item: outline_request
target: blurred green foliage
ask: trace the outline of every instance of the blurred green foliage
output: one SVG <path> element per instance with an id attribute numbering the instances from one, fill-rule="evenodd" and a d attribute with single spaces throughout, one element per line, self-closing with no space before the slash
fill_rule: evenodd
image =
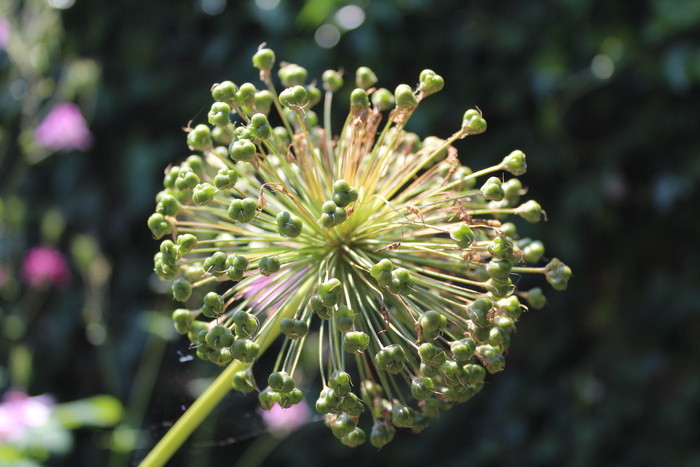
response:
<path id="1" fill-rule="evenodd" d="M 478 104 L 489 123 L 488 132 L 458 144 L 461 159 L 478 167 L 520 148 L 528 155 L 529 172 L 521 179 L 547 212 L 548 223 L 523 227 L 574 269 L 568 292 L 553 294 L 547 308 L 526 314 L 512 345 L 507 371 L 491 377 L 483 395 L 446 415 L 419 437 L 403 433 L 379 453 L 368 445 L 352 450 L 339 445 L 317 421 L 292 434 L 272 452 L 264 465 L 412 465 L 426 461 L 450 465 L 699 465 L 700 371 L 700 304 L 698 238 L 700 234 L 700 140 L 695 122 L 700 104 L 700 6 L 693 0 L 646 0 L 614 3 L 597 0 L 534 1 L 418 0 L 358 1 L 366 16 L 360 27 L 342 32 L 337 46 L 325 50 L 313 41 L 317 26 L 337 23 L 334 13 L 348 2 L 326 0 L 284 1 L 269 11 L 259 7 L 272 1 L 178 0 L 81 0 L 61 13 L 65 35 L 57 46 L 64 57 L 86 57 L 103 68 L 89 121 L 95 141 L 90 151 L 56 155 L 28 167 L 16 181 L 0 176 L 2 192 L 12 182 L 14 193 L 29 204 L 23 226 L 27 247 L 38 242 L 42 216 L 49 210 L 59 210 L 65 223 L 64 243 L 77 235 L 89 235 L 110 264 L 104 322 L 107 334 L 101 346 L 86 338 L 78 312 L 86 295 L 79 283 L 49 297 L 54 307 L 26 337 L 35 354 L 33 392 L 50 392 L 65 401 L 106 391 L 128 402 L 145 347 L 155 354 L 153 323 L 144 326 L 144 310 L 157 309 L 167 315 L 173 304 L 158 297 L 151 272 L 156 245 L 145 226 L 167 165 L 188 156 L 181 127 L 205 120 L 212 83 L 226 80 L 258 82 L 249 59 L 262 41 L 275 50 L 279 60 L 301 63 L 318 79 L 326 68 L 344 68 L 350 76 L 359 65 L 372 67 L 383 86 L 416 85 L 421 69 L 432 68 L 445 78 L 445 90 L 425 103 L 408 128 L 421 134 L 449 135 L 455 130 L 465 109 Z M 261 430 L 252 399 L 232 394 L 171 465 L 228 465 L 254 443 L 249 439 Z M 192 399 L 193 383 L 217 370 L 179 359 L 190 352 L 176 339 L 168 343 L 141 426 L 145 429 L 133 459 L 140 459 Z M 75 452 L 55 461 L 57 465 L 73 465 L 105 455 L 88 436 L 77 438 Z M 3 73 L 9 73 L 6 56 L 0 56 Z M 18 126 L 3 128 L 15 138 Z"/>

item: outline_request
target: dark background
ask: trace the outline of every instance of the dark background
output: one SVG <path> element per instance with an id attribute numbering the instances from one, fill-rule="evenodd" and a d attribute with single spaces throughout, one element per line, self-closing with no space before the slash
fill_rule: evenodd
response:
<path id="1" fill-rule="evenodd" d="M 28 168 L 15 191 L 32 205 L 27 226 L 27 246 L 40 242 L 36 229 L 44 211 L 56 207 L 65 217 L 64 247 L 75 234 L 93 235 L 112 268 L 104 306 L 107 342 L 99 347 L 87 341 L 79 313 L 85 290 L 77 278 L 68 288 L 52 292 L 49 308 L 25 339 L 36 351 L 30 393 L 50 393 L 63 402 L 104 392 L 118 397 L 131 410 L 130 420 L 143 428 L 132 463 L 143 457 L 192 399 L 192 381 L 216 375 L 217 367 L 178 360 L 188 351 L 182 339 L 160 331 L 158 316 L 168 316 L 174 305 L 158 292 L 152 276 L 152 258 L 158 247 L 146 226 L 166 166 L 189 155 L 181 128 L 190 120 L 205 122 L 211 83 L 227 80 L 258 82 L 249 59 L 262 41 L 276 51 L 277 59 L 301 64 L 318 80 L 327 68 L 370 66 L 389 90 L 400 83 L 415 84 L 421 69 L 431 68 L 445 77 L 445 89 L 422 104 L 409 128 L 421 135 L 449 136 L 458 126 L 463 112 L 477 104 L 490 124 L 487 132 L 458 144 L 462 162 L 476 168 L 492 164 L 517 147 L 527 153 L 529 170 L 521 179 L 547 212 L 548 221 L 523 228 L 574 269 L 567 292 L 548 291 L 548 307 L 525 314 L 514 337 L 506 371 L 488 378 L 488 385 L 478 397 L 445 413 L 420 436 L 399 432 L 393 442 L 379 451 L 367 444 L 352 450 L 341 445 L 321 421 L 311 422 L 279 443 L 264 465 L 496 465 L 700 465 L 700 313 L 699 259 L 700 105 L 700 4 L 694 0 L 437 1 L 358 1 L 367 16 L 362 26 L 344 33 L 336 46 L 327 50 L 316 45 L 313 32 L 347 2 L 326 0 L 286 1 L 268 12 L 247 1 L 229 2 L 219 15 L 205 14 L 199 1 L 143 0 L 81 0 L 61 14 L 65 26 L 61 53 L 93 58 L 103 69 L 89 122 L 95 139 L 91 150 L 54 156 Z M 232 393 L 173 460 L 171 466 L 230 466 L 248 449 L 256 449 L 255 437 L 263 431 L 252 399 Z M 107 432 L 77 430 L 73 452 L 53 459 L 51 465 L 105 465 Z M 595 56 L 604 56 L 615 68 L 610 78 L 596 76 L 591 67 Z"/>

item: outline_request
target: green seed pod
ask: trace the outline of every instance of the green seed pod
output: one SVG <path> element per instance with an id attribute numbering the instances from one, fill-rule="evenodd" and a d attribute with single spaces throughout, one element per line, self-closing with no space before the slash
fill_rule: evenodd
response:
<path id="1" fill-rule="evenodd" d="M 484 366 L 489 373 L 493 374 L 502 371 L 505 367 L 505 359 L 503 355 L 499 354 L 489 354 L 482 359 Z"/>
<path id="2" fill-rule="evenodd" d="M 481 112 L 475 109 L 468 109 L 463 116 L 462 129 L 467 135 L 474 135 L 482 133 L 486 130 L 487 126 L 486 122 L 483 118 Z"/>
<path id="3" fill-rule="evenodd" d="M 377 263 L 372 266 L 370 272 L 371 276 L 375 278 L 380 286 L 389 286 L 393 277 L 392 273 L 393 271 L 393 263 L 388 259 L 384 258 Z"/>
<path id="4" fill-rule="evenodd" d="M 211 130 L 207 125 L 199 124 L 189 131 L 187 135 L 187 145 L 193 150 L 197 150 L 204 151 L 209 150 L 212 146 Z"/>
<path id="5" fill-rule="evenodd" d="M 353 114 L 369 108 L 370 103 L 369 98 L 365 90 L 360 88 L 355 88 L 357 89 L 353 90 L 350 96 L 350 109 Z"/>
<path id="6" fill-rule="evenodd" d="M 543 213 L 541 206 L 535 200 L 530 200 L 525 203 L 521 205 L 517 208 L 515 212 L 528 222 L 535 223 L 540 221 L 542 217 Z"/>
<path id="7" fill-rule="evenodd" d="M 227 347 L 229 347 L 233 344 L 234 338 L 229 329 L 222 326 L 215 326 L 205 335 L 205 341 L 208 346 L 213 349 L 221 349 Z"/>
<path id="8" fill-rule="evenodd" d="M 400 404 L 395 404 L 391 412 L 391 418 L 392 424 L 396 427 L 412 427 L 415 421 L 415 411 L 410 407 Z"/>
<path id="9" fill-rule="evenodd" d="M 178 190 L 183 191 L 189 190 L 193 189 L 196 185 L 200 183 L 200 179 L 199 178 L 190 167 L 182 167 L 179 172 L 175 183 Z"/>
<path id="10" fill-rule="evenodd" d="M 334 315 L 335 319 L 336 328 L 343 333 L 351 331 L 353 329 L 355 321 L 355 312 L 346 306 L 344 305 L 339 306 Z"/>
<path id="11" fill-rule="evenodd" d="M 511 178 L 502 184 L 502 188 L 504 189 L 505 197 L 504 201 L 507 201 L 508 206 L 513 206 L 518 203 L 523 192 L 523 188 L 522 184 L 519 179 L 515 178 Z"/>
<path id="12" fill-rule="evenodd" d="M 254 160 L 256 155 L 257 151 L 255 144 L 248 140 L 240 139 L 233 142 L 229 147 L 229 153 L 232 159 L 237 162 L 250 162 Z"/>
<path id="13" fill-rule="evenodd" d="M 223 251 L 217 251 L 203 261 L 202 266 L 205 272 L 213 275 L 217 277 L 221 277 L 223 275 L 227 273 L 228 267 L 226 266 L 227 256 Z"/>
<path id="14" fill-rule="evenodd" d="M 429 377 L 413 377 L 411 384 L 411 392 L 414 398 L 418 400 L 424 400 L 435 395 L 436 390 L 433 379 Z"/>
<path id="15" fill-rule="evenodd" d="M 353 448 L 358 446 L 362 444 L 366 441 L 366 434 L 361 428 L 357 427 L 355 429 L 341 438 L 341 443 L 349 447 Z"/>
<path id="16" fill-rule="evenodd" d="M 468 375 L 464 370 L 462 366 L 456 362 L 451 360 L 448 360 L 440 366 L 440 372 L 446 385 L 452 388 L 459 388 L 464 387 L 469 384 Z"/>
<path id="17" fill-rule="evenodd" d="M 301 338 L 307 335 L 309 329 L 308 325 L 305 321 L 296 319 L 288 318 L 283 318 L 280 323 L 280 329 L 283 334 L 292 340 Z"/>
<path id="18" fill-rule="evenodd" d="M 257 213 L 258 205 L 257 201 L 250 198 L 246 198 L 242 199 L 235 199 L 230 203 L 227 214 L 233 220 L 243 224 L 252 221 Z"/>
<path id="19" fill-rule="evenodd" d="M 235 99 L 237 88 L 233 82 L 229 81 L 225 81 L 214 85 L 211 90 L 211 94 L 215 101 L 220 102 L 229 102 Z"/>
<path id="20" fill-rule="evenodd" d="M 501 180 L 497 177 L 489 177 L 482 187 L 480 191 L 482 195 L 486 200 L 495 201 L 502 201 L 505 197 L 505 192 L 502 186 Z"/>
<path id="21" fill-rule="evenodd" d="M 356 423 L 353 417 L 351 417 L 345 413 L 341 413 L 334 418 L 330 425 L 331 430 L 336 438 L 340 439 L 353 431 L 356 427 Z"/>
<path id="22" fill-rule="evenodd" d="M 201 176 L 204 172 L 204 162 L 201 156 L 194 154 L 189 156 L 188 156 L 186 160 L 181 164 L 183 168 L 189 168 L 196 174 Z"/>
<path id="23" fill-rule="evenodd" d="M 469 379 L 469 384 L 473 385 L 481 383 L 484 379 L 486 374 L 485 368 L 477 364 L 465 364 L 463 368 Z"/>
<path id="24" fill-rule="evenodd" d="M 554 289 L 559 291 L 567 289 L 568 282 L 572 274 L 571 269 L 557 258 L 554 258 L 549 262 L 545 268 L 545 273 L 547 281 Z"/>
<path id="25" fill-rule="evenodd" d="M 386 421 L 382 420 L 377 420 L 373 426 L 370 435 L 370 442 L 375 448 L 380 448 L 392 441 L 395 435 L 395 431 L 392 427 L 388 425 Z"/>
<path id="26" fill-rule="evenodd" d="M 447 357 L 444 351 L 440 348 L 431 343 L 422 343 L 419 348 L 419 355 L 421 360 L 425 365 L 433 367 L 441 365 L 446 361 Z"/>
<path id="27" fill-rule="evenodd" d="M 195 186 L 193 190 L 192 199 L 194 204 L 199 205 L 207 205 L 212 201 L 217 190 L 214 186 L 208 183 L 203 183 Z"/>
<path id="28" fill-rule="evenodd" d="M 260 273 L 265 276 L 269 276 L 274 273 L 278 271 L 281 267 L 281 263 L 277 257 L 263 256 L 265 257 L 260 258 L 258 266 Z"/>
<path id="29" fill-rule="evenodd" d="M 173 297 L 176 301 L 183 302 L 187 301 L 191 295 L 192 289 L 192 285 L 185 280 L 181 279 L 176 279 L 172 284 L 172 293 Z"/>
<path id="30" fill-rule="evenodd" d="M 514 255 L 514 246 L 512 240 L 504 235 L 499 235 L 492 240 L 487 247 L 488 251 L 494 258 L 510 260 Z"/>
<path id="31" fill-rule="evenodd" d="M 435 366 L 427 365 L 423 362 L 421 362 L 420 367 L 420 374 L 425 377 L 430 377 L 428 378 L 436 377 L 439 373 L 439 366 Z"/>
<path id="32" fill-rule="evenodd" d="M 249 265 L 249 262 L 244 256 L 231 254 L 227 256 L 226 265 L 229 269 L 233 269 L 242 272 L 246 271 Z"/>
<path id="33" fill-rule="evenodd" d="M 214 186 L 219 189 L 233 189 L 238 180 L 239 176 L 237 172 L 233 169 L 225 168 L 221 168 L 218 172 L 214 179 Z"/>
<path id="34" fill-rule="evenodd" d="M 244 393 L 249 393 L 255 390 L 255 381 L 252 372 L 249 367 L 248 369 L 239 371 L 233 375 L 232 382 L 232 386 L 234 389 Z"/>
<path id="35" fill-rule="evenodd" d="M 286 88 L 303 85 L 307 79 L 308 73 L 306 69 L 296 64 L 286 64 L 279 69 L 278 76 L 282 84 Z"/>
<path id="36" fill-rule="evenodd" d="M 332 310 L 324 305 L 321 295 L 315 294 L 310 298 L 309 302 L 309 306 L 321 319 L 328 320 L 333 317 Z"/>
<path id="37" fill-rule="evenodd" d="M 509 276 L 512 266 L 510 262 L 506 260 L 493 259 L 486 264 L 486 270 L 490 277 L 494 280 L 503 282 L 508 280 Z"/>
<path id="38" fill-rule="evenodd" d="M 166 194 L 161 197 L 157 205 L 156 210 L 159 213 L 165 216 L 169 216 L 174 217 L 180 212 L 182 208 L 181 204 L 174 196 Z"/>
<path id="39" fill-rule="evenodd" d="M 230 114 L 231 110 L 229 105 L 223 102 L 216 102 L 212 104 L 212 105 L 208 114 L 208 120 L 210 124 L 214 125 L 225 126 L 231 123 Z"/>
<path id="40" fill-rule="evenodd" d="M 255 316 L 242 310 L 240 310 L 234 314 L 235 332 L 237 336 L 243 338 L 252 338 L 259 326 L 259 322 Z"/>
<path id="41" fill-rule="evenodd" d="M 347 396 L 350 392 L 351 386 L 351 379 L 349 374 L 343 371 L 335 370 L 329 379 L 328 385 L 338 397 L 342 399 Z"/>
<path id="42" fill-rule="evenodd" d="M 250 122 L 248 126 L 251 135 L 257 140 L 265 140 L 269 139 L 272 134 L 272 128 L 268 121 L 267 117 L 262 113 L 255 113 L 251 118 Z"/>
<path id="43" fill-rule="evenodd" d="M 343 338 L 343 348 L 345 352 L 352 353 L 360 353 L 364 351 L 369 345 L 370 339 L 369 335 L 363 332 L 359 331 L 350 331 L 345 334 Z"/>
<path id="44" fill-rule="evenodd" d="M 462 362 L 467 362 L 473 355 L 476 348 L 476 342 L 471 338 L 464 338 L 460 340 L 452 342 L 450 345 L 451 351 L 457 361 Z"/>
<path id="45" fill-rule="evenodd" d="M 436 93 L 443 89 L 444 85 L 444 79 L 433 71 L 428 69 L 421 71 L 419 79 L 419 88 L 424 95 L 425 96 Z"/>
<path id="46" fill-rule="evenodd" d="M 195 235 L 189 234 L 182 234 L 177 237 L 176 257 L 180 258 L 191 252 L 197 245 L 197 239 Z"/>
<path id="47" fill-rule="evenodd" d="M 281 408 L 286 409 L 291 407 L 301 402 L 303 398 L 303 394 L 300 389 L 295 388 L 287 393 L 280 393 L 277 402 Z"/>
<path id="48" fill-rule="evenodd" d="M 258 398 L 260 406 L 263 410 L 270 410 L 273 408 L 279 397 L 279 394 L 274 391 L 269 387 L 264 389 L 259 393 Z"/>
<path id="49" fill-rule="evenodd" d="M 334 70 L 326 70 L 322 76 L 323 87 L 325 91 L 335 92 L 342 87 L 343 83 L 343 79 L 340 73 Z"/>
<path id="50" fill-rule="evenodd" d="M 236 94 L 236 102 L 239 106 L 243 107 L 252 108 L 254 105 L 256 92 L 258 91 L 252 83 L 243 83 L 239 88 Z"/>
<path id="51" fill-rule="evenodd" d="M 462 223 L 450 229 L 450 236 L 455 242 L 459 248 L 468 248 L 473 242 L 475 238 L 475 235 L 473 231 L 467 224 Z"/>
<path id="52" fill-rule="evenodd" d="M 406 358 L 404 349 L 398 344 L 393 344 L 383 348 L 376 354 L 375 358 L 376 366 L 378 370 L 386 371 L 393 374 L 398 374 L 403 369 L 403 365 Z"/>
<path id="53" fill-rule="evenodd" d="M 510 295 L 514 292 L 514 287 L 510 278 L 505 281 L 501 281 L 495 280 L 491 278 L 483 285 L 486 289 L 495 299 L 499 299 L 504 298 Z"/>
<path id="54" fill-rule="evenodd" d="M 217 314 L 223 312 L 225 303 L 223 297 L 215 292 L 212 291 L 206 294 L 203 299 L 203 304 L 208 307 L 215 311 Z"/>
<path id="55" fill-rule="evenodd" d="M 268 48 L 261 48 L 253 55 L 252 59 L 252 63 L 254 67 L 263 71 L 270 71 L 275 63 L 275 55 L 274 51 Z"/>
<path id="56" fill-rule="evenodd" d="M 281 236 L 286 237 L 294 238 L 300 235 L 302 228 L 302 220 L 298 217 L 293 215 L 287 211 L 282 211 L 276 216 L 277 230 Z"/>
<path id="57" fill-rule="evenodd" d="M 479 298 L 470 304 L 467 308 L 467 317 L 477 326 L 483 328 L 490 326 L 491 324 L 489 317 L 490 311 L 493 306 L 493 302 L 489 299 L 485 298 Z"/>
<path id="58" fill-rule="evenodd" d="M 279 372 L 274 372 L 270 374 L 267 381 L 270 388 L 274 391 L 283 393 L 287 393 L 295 388 L 295 383 L 292 377 L 283 371 Z"/>
<path id="59" fill-rule="evenodd" d="M 163 261 L 163 253 L 157 253 L 154 257 L 154 270 L 158 276 L 164 279 L 171 279 L 177 276 L 180 270 L 178 263 L 172 263 L 169 261 Z"/>
<path id="60" fill-rule="evenodd" d="M 360 415 L 364 410 L 364 406 L 356 394 L 351 392 L 343 398 L 338 407 L 339 410 L 345 412 L 352 417 L 356 417 Z"/>
<path id="61" fill-rule="evenodd" d="M 522 309 L 519 301 L 517 296 L 512 295 L 497 301 L 495 305 L 499 313 L 504 313 L 510 318 L 514 320 L 518 320 L 522 313 Z"/>
<path id="62" fill-rule="evenodd" d="M 236 339 L 231 348 L 232 356 L 236 359 L 241 361 L 244 363 L 252 363 L 257 356 L 259 352 L 259 348 L 258 344 L 248 339 L 238 338 L 240 339 Z"/>
<path id="63" fill-rule="evenodd" d="M 391 293 L 398 294 L 406 295 L 412 291 L 415 285 L 415 281 L 410 273 L 407 269 L 402 268 L 398 268 L 392 271 L 392 279 L 389 285 L 389 289 Z"/>
<path id="64" fill-rule="evenodd" d="M 169 264 L 175 264 L 177 252 L 177 248 L 175 244 L 172 240 L 167 239 L 160 243 L 160 251 L 161 255 L 160 258 L 164 263 Z"/>
<path id="65" fill-rule="evenodd" d="M 355 188 L 351 187 L 348 182 L 342 179 L 334 181 L 333 189 L 334 187 L 333 202 L 338 206 L 336 207 L 344 208 L 358 199 L 358 194 Z"/>
<path id="66" fill-rule="evenodd" d="M 340 280 L 336 278 L 332 278 L 320 284 L 318 288 L 318 296 L 320 294 L 323 305 L 328 308 L 337 305 L 340 298 L 340 294 L 342 289 Z"/>
<path id="67" fill-rule="evenodd" d="M 284 106 L 292 110 L 297 110 L 304 106 L 308 103 L 307 90 L 302 86 L 298 85 L 286 89 L 279 94 L 279 102 Z"/>
<path id="68" fill-rule="evenodd" d="M 373 86 L 378 80 L 374 72 L 368 67 L 363 66 L 356 69 L 355 85 L 359 88 L 366 90 Z"/>
<path id="69" fill-rule="evenodd" d="M 322 95 L 321 91 L 314 85 L 311 85 L 306 87 L 308 102 L 309 100 L 308 107 L 310 108 L 314 106 L 320 102 Z"/>
<path id="70" fill-rule="evenodd" d="M 176 309 L 172 314 L 172 318 L 176 330 L 179 334 L 184 335 L 188 333 L 194 320 L 192 313 L 186 309 Z"/>
<path id="71" fill-rule="evenodd" d="M 421 315 L 420 320 L 420 324 L 421 328 L 425 331 L 441 331 L 446 327 L 447 323 L 447 318 L 439 312 L 433 310 L 429 310 Z"/>
<path id="72" fill-rule="evenodd" d="M 405 84 L 401 84 L 396 87 L 394 94 L 396 103 L 396 107 L 399 109 L 410 110 L 414 109 L 417 106 L 418 102 L 415 96 L 411 87 Z"/>
<path id="73" fill-rule="evenodd" d="M 391 109 L 395 107 L 395 98 L 393 94 L 387 88 L 381 88 L 372 93 L 371 98 L 372 103 L 375 107 L 381 111 L 386 111 Z"/>
<path id="74" fill-rule="evenodd" d="M 254 106 L 256 111 L 264 115 L 268 115 L 272 107 L 274 100 L 274 95 L 268 90 L 260 90 L 255 95 Z"/>
<path id="75" fill-rule="evenodd" d="M 524 153 L 519 150 L 515 150 L 503 159 L 500 165 L 501 168 L 511 173 L 516 176 L 519 176 L 525 174 L 527 170 L 526 158 Z"/>
<path id="76" fill-rule="evenodd" d="M 518 245 L 521 249 L 523 253 L 523 258 L 526 263 L 531 264 L 536 264 L 541 260 L 544 255 L 545 251 L 544 244 L 538 240 L 530 241 L 526 244 L 522 245 L 519 243 Z"/>

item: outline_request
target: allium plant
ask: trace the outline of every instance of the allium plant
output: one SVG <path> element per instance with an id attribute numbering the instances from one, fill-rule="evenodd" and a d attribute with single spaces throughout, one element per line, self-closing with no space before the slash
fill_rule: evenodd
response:
<path id="1" fill-rule="evenodd" d="M 257 392 L 262 409 L 292 407 L 307 393 L 336 437 L 351 447 L 369 440 L 377 448 L 391 441 L 398 427 L 420 432 L 440 410 L 468 400 L 483 388 L 485 375 L 502 371 L 515 326 L 524 310 L 541 307 L 545 300 L 541 289 L 521 290 L 517 284 L 524 274 L 541 274 L 556 290 L 565 290 L 572 271 L 556 258 L 541 266 L 544 244 L 519 236 L 507 216 L 538 223 L 545 213 L 535 200 L 521 201 L 525 191 L 517 177 L 527 172 L 525 154 L 516 149 L 491 167 L 476 171 L 461 163 L 453 142 L 484 132 L 487 125 L 479 109 L 468 109 L 452 136 L 421 138 L 404 127 L 422 100 L 444 88 L 443 78 L 429 69 L 420 73 L 417 88 L 401 83 L 393 91 L 375 87 L 378 78 L 367 67 L 358 68 L 350 98 L 350 110 L 337 137 L 331 128 L 333 94 L 343 85 L 343 74 L 330 69 L 322 74 L 322 89 L 307 83 L 307 69 L 283 62 L 277 74 L 284 90 L 278 93 L 271 77 L 275 56 L 272 50 L 261 47 L 252 59 L 265 88 L 225 81 L 212 86 L 213 103 L 206 123 L 187 128 L 187 145 L 195 154 L 165 171 L 164 190 L 157 195 L 157 208 L 147 222 L 155 238 L 163 239 L 155 259 L 155 272 L 172 283 L 173 298 L 182 305 L 172 315 L 177 332 L 186 335 L 198 357 L 227 367 L 219 382 L 218 396 L 231 387 L 242 392 Z M 309 395 L 311 384 L 297 385 L 300 355 L 312 333 L 319 346 L 320 393 Z M 264 375 L 254 371 L 261 353 L 278 337 L 282 347 L 273 369 Z M 323 123 L 312 109 L 323 100 Z"/>

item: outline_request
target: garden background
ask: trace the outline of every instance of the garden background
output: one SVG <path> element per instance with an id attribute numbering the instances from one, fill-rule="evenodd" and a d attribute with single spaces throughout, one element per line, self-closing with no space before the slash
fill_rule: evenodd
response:
<path id="1" fill-rule="evenodd" d="M 159 246 L 146 227 L 167 166 L 188 156 L 183 127 L 206 120 L 212 82 L 258 82 L 249 58 L 264 41 L 282 60 L 302 65 L 318 80 L 325 69 L 371 67 L 384 87 L 417 83 L 419 71 L 427 67 L 444 76 L 446 89 L 423 103 L 408 128 L 422 135 L 450 136 L 466 109 L 478 105 L 488 122 L 488 132 L 457 144 L 463 163 L 477 167 L 494 164 L 515 148 L 527 153 L 529 170 L 521 179 L 547 212 L 547 221 L 524 228 L 575 271 L 567 292 L 548 291 L 548 306 L 523 316 L 509 353 L 506 371 L 489 377 L 487 387 L 476 398 L 444 414 L 420 436 L 403 432 L 379 452 L 368 443 L 353 450 L 341 445 L 317 417 L 282 439 L 269 434 L 255 408 L 255 397 L 231 393 L 172 461 L 173 466 L 231 465 L 263 451 L 267 465 L 459 465 L 700 465 L 700 264 L 697 245 L 700 232 L 700 140 L 697 123 L 700 106 L 700 4 L 692 0 L 437 1 L 399 0 L 347 2 L 343 1 L 105 0 L 2 0 L 0 18 L 0 392 L 51 396 L 63 415 L 40 438 L 45 448 L 31 448 L 42 465 L 136 465 L 219 369 L 213 365 L 186 358 L 192 353 L 168 320 L 174 305 L 153 273 L 153 256 Z M 38 128 L 51 109 L 64 102 L 76 103 L 90 130 L 73 146 L 61 151 L 61 138 L 42 142 Z M 56 273 L 34 281 L 26 264 L 36 246 L 60 252 Z M 0 440 L 0 458 L 15 454 Z"/>

